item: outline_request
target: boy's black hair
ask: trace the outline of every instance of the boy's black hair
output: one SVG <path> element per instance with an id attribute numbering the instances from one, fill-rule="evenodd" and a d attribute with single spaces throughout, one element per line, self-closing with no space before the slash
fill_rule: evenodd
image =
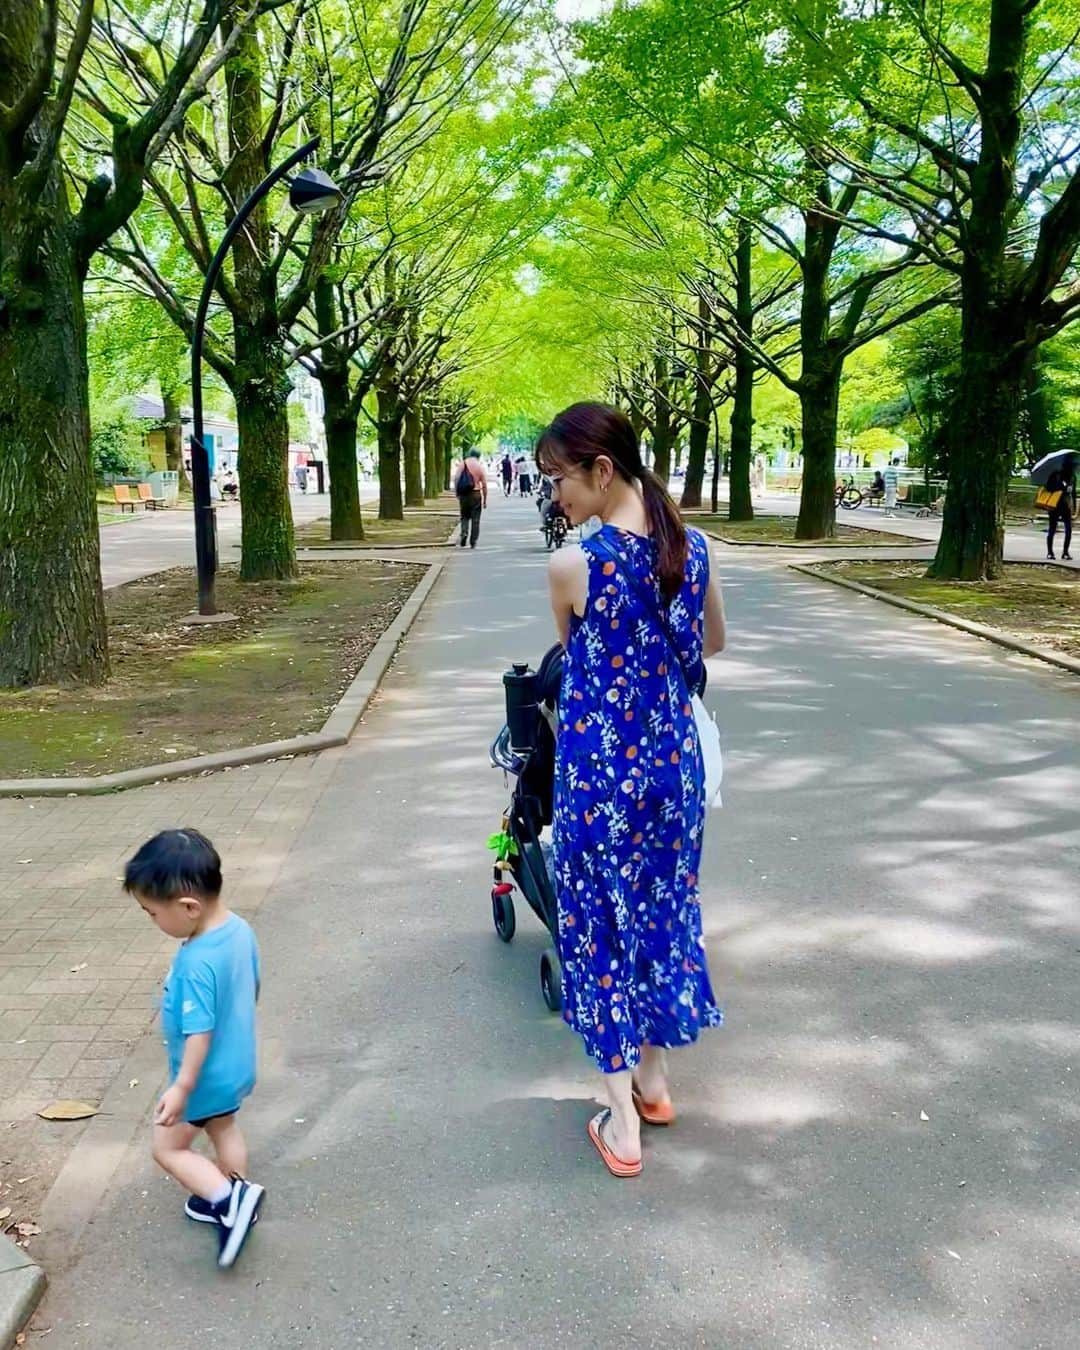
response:
<path id="1" fill-rule="evenodd" d="M 123 887 L 127 892 L 148 900 L 165 902 L 188 896 L 204 900 L 215 900 L 222 890 L 221 860 L 215 848 L 203 834 L 193 829 L 175 829 L 160 832 L 144 844 L 126 865 Z"/>

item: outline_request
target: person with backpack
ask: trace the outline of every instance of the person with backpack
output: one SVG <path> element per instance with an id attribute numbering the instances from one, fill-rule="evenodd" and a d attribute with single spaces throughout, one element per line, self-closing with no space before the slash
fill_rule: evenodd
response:
<path id="1" fill-rule="evenodd" d="M 460 547 L 464 548 L 467 541 L 474 550 L 478 542 L 482 510 L 487 508 L 487 480 L 483 466 L 477 457 L 466 453 L 456 470 L 453 481 L 460 508 Z"/>

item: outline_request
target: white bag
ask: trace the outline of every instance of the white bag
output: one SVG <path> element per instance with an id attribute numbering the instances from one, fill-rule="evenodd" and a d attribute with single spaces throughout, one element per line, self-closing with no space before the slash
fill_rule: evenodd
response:
<path id="1" fill-rule="evenodd" d="M 694 693 L 691 702 L 700 745 L 704 771 L 704 793 L 707 806 L 722 807 L 721 788 L 723 777 L 723 762 L 719 728 L 714 715 L 709 712 L 700 696 Z"/>

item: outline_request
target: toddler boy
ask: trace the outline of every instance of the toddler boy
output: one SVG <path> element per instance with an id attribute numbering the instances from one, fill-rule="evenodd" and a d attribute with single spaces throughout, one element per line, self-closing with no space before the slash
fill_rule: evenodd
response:
<path id="1" fill-rule="evenodd" d="M 188 1218 L 217 1226 L 220 1268 L 228 1268 L 235 1262 L 258 1215 L 265 1188 L 246 1180 L 247 1148 L 235 1115 L 255 1084 L 255 1007 L 259 989 L 259 957 L 251 926 L 221 903 L 222 878 L 220 858 L 210 841 L 196 830 L 165 830 L 144 844 L 126 866 L 124 885 L 163 933 L 182 940 L 166 981 L 161 1007 L 171 1083 L 157 1105 L 154 1118 L 153 1156 L 160 1166 L 191 1193 L 184 1207 Z M 205 1131 L 214 1146 L 217 1165 L 191 1148 L 200 1131 Z"/>

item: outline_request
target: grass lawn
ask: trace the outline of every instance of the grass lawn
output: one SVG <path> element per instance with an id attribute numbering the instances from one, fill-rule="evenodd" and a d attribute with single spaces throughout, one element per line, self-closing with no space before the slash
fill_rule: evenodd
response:
<path id="1" fill-rule="evenodd" d="M 362 514 L 365 537 L 363 541 L 331 541 L 329 516 L 296 527 L 296 542 L 298 547 L 382 548 L 405 544 L 444 544 L 459 515 L 455 496 L 447 495 L 425 504 L 424 508 L 406 508 L 404 521 L 383 521 L 378 519 L 376 503 L 364 504 Z"/>
<path id="2" fill-rule="evenodd" d="M 908 544 L 926 544 L 925 540 L 899 534 L 855 527 L 837 523 L 835 537 L 811 541 L 795 541 L 796 518 L 792 516 L 761 516 L 752 521 L 730 522 L 724 516 L 707 513 L 687 512 L 684 517 L 691 524 L 713 535 L 743 543 L 804 543 L 814 546 L 904 546 Z"/>
<path id="3" fill-rule="evenodd" d="M 192 568 L 175 568 L 106 592 L 113 676 L 102 688 L 46 688 L 0 693 L 0 778 L 103 773 L 316 731 L 423 574 L 423 567 L 359 560 L 303 564 L 298 582 L 240 584 L 235 567 L 223 568 L 217 579 L 218 607 L 238 615 L 240 621 L 219 626 L 185 627 L 181 621 L 193 609 L 195 582 Z"/>
<path id="4" fill-rule="evenodd" d="M 1011 636 L 1076 657 L 1080 657 L 1080 576 L 1068 569 L 1008 563 L 1003 579 L 993 582 L 950 582 L 925 578 L 925 564 L 876 562 L 859 560 L 820 564 L 815 569 L 826 575 L 835 574 L 999 630 Z"/>

